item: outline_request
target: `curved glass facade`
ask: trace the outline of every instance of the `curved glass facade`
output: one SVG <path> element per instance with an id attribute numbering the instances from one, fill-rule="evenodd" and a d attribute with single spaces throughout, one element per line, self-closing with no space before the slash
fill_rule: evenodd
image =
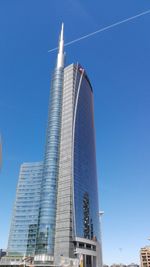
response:
<path id="1" fill-rule="evenodd" d="M 98 194 L 96 164 L 95 141 L 94 117 L 93 108 L 93 95 L 92 88 L 85 73 L 84 73 L 82 80 L 79 90 L 79 96 L 77 100 L 77 106 L 75 122 L 74 148 L 74 198 L 75 214 L 75 218 L 76 236 L 85 238 L 93 240 L 99 239 L 100 235 L 99 230 L 99 217 L 98 198 Z"/>
<path id="2" fill-rule="evenodd" d="M 79 245 L 88 249 L 87 253 L 89 253 L 89 248 L 93 250 L 96 245 L 95 241 L 100 239 L 99 226 L 99 212 L 98 203 L 97 180 L 96 166 L 95 139 L 93 105 L 93 95 L 92 88 L 85 72 L 80 65 L 71 64 L 64 69 L 64 85 L 63 90 L 62 113 L 61 135 L 60 150 L 59 172 L 58 179 L 57 204 L 56 224 L 55 233 L 55 255 L 56 265 L 59 265 L 59 259 L 60 255 L 71 258 L 76 257 L 75 252 L 79 249 Z M 83 253 L 81 250 L 79 253 Z M 92 251 L 91 253 L 97 253 Z"/>
<path id="3" fill-rule="evenodd" d="M 53 75 L 52 79 L 49 109 L 47 133 L 46 145 L 44 163 L 42 184 L 40 205 L 39 222 L 38 234 L 37 243 L 36 254 L 43 254 L 54 255 L 54 242 L 55 230 L 56 212 L 57 190 L 58 174 L 59 158 L 60 140 L 61 122 L 62 100 L 63 75 L 63 68 L 56 68 Z"/>

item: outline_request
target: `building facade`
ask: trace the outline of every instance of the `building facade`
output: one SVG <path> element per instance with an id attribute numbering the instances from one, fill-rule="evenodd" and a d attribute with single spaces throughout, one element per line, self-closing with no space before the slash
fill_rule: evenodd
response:
<path id="1" fill-rule="evenodd" d="M 141 248 L 140 253 L 140 255 L 141 267 L 150 267 L 150 247 L 143 247 L 145 248 Z"/>
<path id="2" fill-rule="evenodd" d="M 91 267 L 102 266 L 99 218 L 98 195 L 96 164 L 95 139 L 94 117 L 93 106 L 93 90 L 87 74 L 80 64 L 74 64 L 64 67 L 64 51 L 63 26 L 62 24 L 56 66 L 52 77 L 49 107 L 44 159 L 42 163 L 30 164 L 23 164 L 21 168 L 16 197 L 7 251 L 8 255 L 25 255 L 34 257 L 34 264 L 41 265 L 45 262 L 51 266 L 53 265 L 58 266 L 63 265 L 63 262 L 68 261 L 70 265 L 82 263 L 84 267 Z"/>
<path id="3" fill-rule="evenodd" d="M 37 235 L 38 223 L 40 200 L 41 186 L 43 169 L 43 165 L 40 161 L 36 163 L 25 163 L 21 165 L 18 184 L 17 186 L 16 197 L 13 210 L 11 226 L 9 236 L 7 252 L 8 256 L 16 256 L 33 255 L 34 257 L 35 252 Z"/>

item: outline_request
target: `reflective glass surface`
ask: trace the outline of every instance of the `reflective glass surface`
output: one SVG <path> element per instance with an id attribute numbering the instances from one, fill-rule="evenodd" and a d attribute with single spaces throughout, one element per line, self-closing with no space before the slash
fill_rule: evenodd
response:
<path id="1" fill-rule="evenodd" d="M 81 84 L 77 107 L 75 127 L 74 152 L 74 192 L 75 212 L 75 216 L 76 236 L 95 240 L 99 238 L 99 217 L 98 201 L 96 164 L 95 141 L 94 119 L 93 108 L 93 94 L 91 86 L 85 74 Z"/>
<path id="2" fill-rule="evenodd" d="M 45 154 L 44 163 L 42 184 L 41 193 L 39 220 L 38 234 L 37 243 L 36 254 L 45 254 L 54 255 L 54 240 L 55 232 L 56 210 L 56 204 L 58 175 L 59 157 L 60 141 L 61 121 L 62 99 L 63 75 L 63 68 L 58 68 L 60 69 L 55 69 L 52 79 L 50 95 L 48 122 L 47 133 Z"/>
<path id="3" fill-rule="evenodd" d="M 19 178 L 16 195 L 16 198 L 13 211 L 11 227 L 9 236 L 8 247 L 7 251 L 9 255 L 34 255 L 35 251 L 36 243 L 37 232 L 38 220 L 40 200 L 40 193 L 42 177 L 43 167 L 43 163 L 25 163 L 21 165 Z"/>

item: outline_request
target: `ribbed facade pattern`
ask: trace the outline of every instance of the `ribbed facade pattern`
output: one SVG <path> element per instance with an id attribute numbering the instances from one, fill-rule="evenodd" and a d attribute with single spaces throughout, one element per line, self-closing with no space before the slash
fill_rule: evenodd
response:
<path id="1" fill-rule="evenodd" d="M 40 207 L 39 220 L 38 234 L 37 243 L 36 254 L 43 254 L 54 255 L 54 243 L 55 231 L 56 213 L 57 191 L 58 178 L 59 162 L 60 142 L 61 126 L 62 104 L 62 99 L 63 77 L 64 77 L 63 68 L 56 68 L 53 75 L 51 85 L 49 109 L 48 122 L 47 133 L 45 154 L 44 163 L 42 184 L 41 193 Z"/>

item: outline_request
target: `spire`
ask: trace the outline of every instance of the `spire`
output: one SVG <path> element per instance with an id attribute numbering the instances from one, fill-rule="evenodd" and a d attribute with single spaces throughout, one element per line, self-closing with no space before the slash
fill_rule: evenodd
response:
<path id="1" fill-rule="evenodd" d="M 62 26 L 59 40 L 58 51 L 57 59 L 56 68 L 64 67 L 64 23 L 62 23 Z"/>

